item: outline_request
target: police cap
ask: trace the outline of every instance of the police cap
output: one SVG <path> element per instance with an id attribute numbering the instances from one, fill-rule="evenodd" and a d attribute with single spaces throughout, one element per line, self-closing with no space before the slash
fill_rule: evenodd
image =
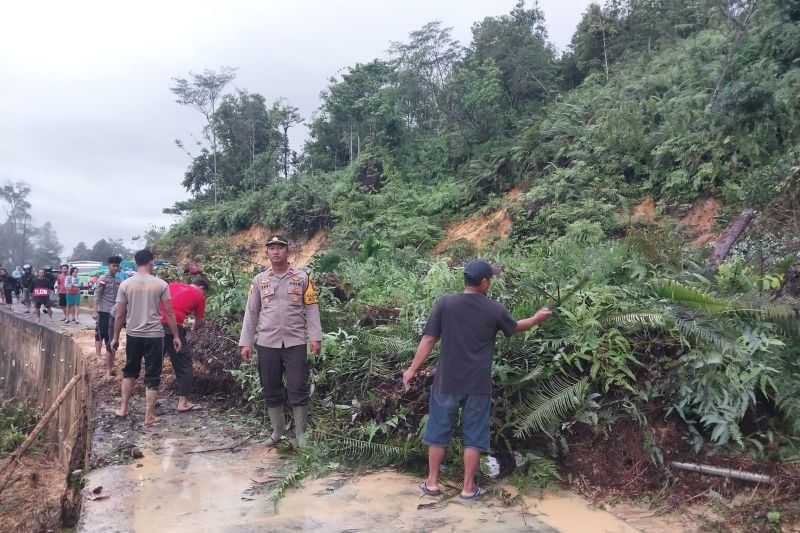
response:
<path id="1" fill-rule="evenodd" d="M 267 246 L 274 244 L 280 244 L 288 247 L 288 241 L 285 236 L 275 234 L 270 236 L 267 240 L 265 244 Z"/>

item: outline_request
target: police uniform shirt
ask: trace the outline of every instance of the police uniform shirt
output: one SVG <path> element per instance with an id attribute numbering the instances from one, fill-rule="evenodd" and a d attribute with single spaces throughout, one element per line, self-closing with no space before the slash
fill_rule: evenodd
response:
<path id="1" fill-rule="evenodd" d="M 305 344 L 307 340 L 314 341 L 322 341 L 322 334 L 317 294 L 313 284 L 306 272 L 290 265 L 285 273 L 275 273 L 271 268 L 257 275 L 252 281 L 247 302 L 239 346 L 248 347 L 252 346 L 254 334 L 258 333 L 257 345 L 269 348 L 291 347 Z"/>

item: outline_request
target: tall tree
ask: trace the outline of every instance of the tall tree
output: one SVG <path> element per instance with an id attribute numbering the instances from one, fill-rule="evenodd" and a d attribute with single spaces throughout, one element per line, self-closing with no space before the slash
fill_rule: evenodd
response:
<path id="1" fill-rule="evenodd" d="M 93 245 L 89 255 L 91 260 L 96 261 L 105 262 L 109 256 L 117 255 L 124 256 L 129 254 L 129 251 L 120 239 L 107 238 L 109 239 L 100 239 Z"/>
<path id="2" fill-rule="evenodd" d="M 6 216 L 6 220 L 0 233 L 0 260 L 11 263 L 20 264 L 26 260 L 27 256 L 32 250 L 30 244 L 31 237 L 34 229 L 31 223 L 31 216 L 29 212 L 31 205 L 27 199 L 31 190 L 29 184 L 22 182 L 15 183 L 8 181 L 0 190 L 0 196 Z"/>
<path id="3" fill-rule="evenodd" d="M 152 249 L 155 243 L 164 237 L 167 232 L 166 226 L 156 226 L 151 224 L 144 234 L 132 237 L 131 239 L 135 244 L 137 248 L 145 248 Z"/>
<path id="4" fill-rule="evenodd" d="M 215 204 L 217 200 L 217 133 L 215 125 L 215 117 L 218 103 L 222 96 L 225 86 L 235 78 L 235 69 L 224 65 L 219 72 L 208 69 L 199 74 L 190 72 L 190 79 L 182 78 L 173 78 L 175 84 L 170 90 L 179 98 L 175 101 L 181 105 L 189 107 L 199 112 L 205 120 L 204 135 L 209 142 L 213 165 L 213 179 L 212 186 Z M 181 141 L 176 141 L 181 146 Z"/>
<path id="5" fill-rule="evenodd" d="M 395 88 L 397 77 L 396 67 L 384 61 L 375 60 L 365 64 L 357 64 L 343 72 L 341 79 L 331 78 L 329 87 L 321 94 L 322 106 L 310 125 L 309 140 L 304 148 L 309 166 L 323 170 L 333 170 L 342 162 L 347 163 L 358 156 L 362 144 L 385 144 L 391 147 L 396 140 L 392 126 L 401 122 L 396 106 L 398 93 Z"/>
<path id="6" fill-rule="evenodd" d="M 63 247 L 58 240 L 57 234 L 53 228 L 50 222 L 45 222 L 43 226 L 36 231 L 35 247 L 33 253 L 33 263 L 38 266 L 50 265 L 54 267 L 58 265 L 61 255 L 63 251 Z"/>
<path id="7" fill-rule="evenodd" d="M 259 173 L 246 173 L 256 162 L 257 158 L 261 159 L 258 166 L 260 170 L 265 170 L 262 163 L 264 159 L 277 161 L 283 149 L 283 139 L 275 119 L 267 108 L 263 96 L 257 93 L 251 94 L 239 89 L 235 95 L 225 95 L 216 115 L 216 124 L 220 148 L 220 183 L 225 189 L 225 193 L 231 196 L 248 189 L 256 189 L 258 185 L 263 185 L 273 176 L 266 176 L 262 179 Z"/>
<path id="8" fill-rule="evenodd" d="M 303 122 L 297 107 L 291 106 L 285 98 L 280 98 L 274 104 L 271 112 L 275 121 L 279 126 L 281 130 L 283 138 L 283 150 L 282 155 L 284 178 L 288 180 L 291 154 L 289 146 L 288 130 L 292 127 Z"/>
<path id="9" fill-rule="evenodd" d="M 426 24 L 419 30 L 409 33 L 410 42 L 393 42 L 389 50 L 395 64 L 398 68 L 398 89 L 404 96 L 404 109 L 409 126 L 415 126 L 429 132 L 435 131 L 438 125 L 439 112 L 443 105 L 443 89 L 447 78 L 463 51 L 458 42 L 452 39 L 451 34 L 452 28 L 443 28 L 440 21 L 434 21 Z"/>
<path id="10" fill-rule="evenodd" d="M 517 108 L 530 102 L 543 102 L 553 98 L 556 84 L 555 50 L 548 40 L 545 25 L 544 15 L 535 1 L 529 9 L 525 0 L 519 0 L 509 14 L 497 17 L 488 17 L 472 26 L 473 41 L 468 51 L 468 57 L 475 60 L 475 66 L 483 66 L 486 60 L 491 59 L 501 71 L 501 81 L 511 107 Z"/>
<path id="11" fill-rule="evenodd" d="M 77 243 L 69 257 L 69 261 L 82 261 L 91 260 L 91 252 L 87 246 L 85 242 L 81 241 L 82 242 Z"/>

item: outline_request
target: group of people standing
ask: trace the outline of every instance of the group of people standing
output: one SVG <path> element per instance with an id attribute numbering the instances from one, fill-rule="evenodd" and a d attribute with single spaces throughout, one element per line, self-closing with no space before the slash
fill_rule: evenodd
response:
<path id="1" fill-rule="evenodd" d="M 121 257 L 108 258 L 108 272 L 97 280 L 91 316 L 96 319 L 95 340 L 96 355 L 101 358 L 103 346 L 106 351 L 105 361 L 108 378 L 116 376 L 115 357 L 119 348 L 122 329 L 126 330 L 125 361 L 122 371 L 121 404 L 115 415 L 119 417 L 128 417 L 131 394 L 144 365 L 145 403 L 145 425 L 158 423 L 154 410 L 161 378 L 164 354 L 169 356 L 175 373 L 179 396 L 177 407 L 178 412 L 194 411 L 201 408 L 189 401 L 193 379 L 191 352 L 187 340 L 185 322 L 187 317 L 193 316 L 193 329 L 201 327 L 205 312 L 205 300 L 209 287 L 207 280 L 199 274 L 188 283 L 178 281 L 169 283 L 153 275 L 154 254 L 146 248 L 135 253 L 136 273 L 131 277 L 120 275 Z"/>
<path id="2" fill-rule="evenodd" d="M 55 299 L 63 312 L 62 322 L 71 322 L 78 323 L 78 317 L 81 291 L 77 268 L 71 268 L 65 264 L 61 265 L 58 274 L 54 273 L 50 265 L 39 268 L 34 275 L 31 265 L 18 266 L 10 273 L 4 268 L 0 266 L 0 286 L 2 290 L 2 300 L 4 308 L 9 311 L 13 310 L 14 295 L 25 308 L 24 313 L 30 313 L 33 306 L 37 321 L 41 324 L 41 311 L 44 307 L 44 312 L 54 321 L 52 308 Z"/>

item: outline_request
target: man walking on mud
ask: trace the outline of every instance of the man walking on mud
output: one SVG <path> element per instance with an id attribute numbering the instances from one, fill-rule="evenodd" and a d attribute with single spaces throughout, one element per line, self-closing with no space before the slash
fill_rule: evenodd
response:
<path id="1" fill-rule="evenodd" d="M 420 484 L 420 489 L 427 495 L 439 495 L 438 479 L 440 466 L 451 439 L 453 428 L 460 408 L 464 448 L 464 478 L 460 498 L 466 500 L 478 499 L 482 490 L 474 483 L 481 453 L 489 450 L 490 442 L 491 372 L 497 331 L 501 331 L 508 337 L 528 330 L 550 317 L 552 313 L 547 307 L 539 310 L 531 317 L 516 322 L 502 304 L 486 297 L 493 275 L 499 272 L 485 260 L 472 260 L 464 266 L 464 293 L 443 296 L 436 301 L 409 369 L 403 374 L 403 382 L 407 388 L 416 372 L 431 353 L 437 341 L 442 338 L 438 367 L 430 395 L 429 416 L 423 440 L 429 447 L 429 471 L 427 479 Z"/>
<path id="2" fill-rule="evenodd" d="M 119 287 L 123 281 L 117 276 L 122 259 L 118 256 L 108 257 L 108 272 L 99 277 L 95 285 L 92 316 L 96 320 L 95 341 L 96 354 L 99 359 L 104 344 L 106 349 L 106 367 L 108 376 L 116 375 L 114 367 L 115 351 L 111 345 L 111 339 L 114 334 L 114 318 L 111 313 L 115 303 Z"/>
<path id="3" fill-rule="evenodd" d="M 317 294 L 308 275 L 288 262 L 288 241 L 283 236 L 275 235 L 269 238 L 266 245 L 271 268 L 255 276 L 251 284 L 239 343 L 242 359 L 247 361 L 251 359 L 254 334 L 258 332 L 256 343 L 258 369 L 265 402 L 273 431 L 269 443 L 275 446 L 285 431 L 284 404 L 292 406 L 297 442 L 302 447 L 306 442 L 306 424 L 310 394 L 309 375 L 306 342 L 310 341 L 312 356 L 320 352 L 322 336 Z"/>
<path id="4" fill-rule="evenodd" d="M 118 349 L 120 333 L 124 323 L 126 328 L 126 361 L 123 371 L 121 407 L 116 413 L 118 417 L 125 417 L 128 413 L 130 397 L 136 380 L 140 375 L 142 359 L 145 363 L 145 375 L 144 380 L 146 391 L 145 425 L 150 425 L 159 421 L 154 415 L 154 408 L 160 383 L 164 351 L 164 330 L 162 326 L 160 308 L 163 303 L 169 328 L 173 336 L 173 347 L 177 353 L 182 347 L 171 302 L 167 283 L 151 274 L 153 267 L 154 256 L 149 249 L 137 251 L 134 257 L 137 268 L 136 275 L 122 282 L 117 293 L 114 335 L 111 344 L 113 351 Z"/>
<path id="5" fill-rule="evenodd" d="M 53 286 L 51 279 L 46 274 L 45 269 L 39 269 L 35 278 L 31 279 L 30 288 L 35 309 L 37 322 L 41 324 L 41 307 L 45 306 L 45 312 L 53 322 L 52 304 L 50 298 L 50 292 Z"/>

